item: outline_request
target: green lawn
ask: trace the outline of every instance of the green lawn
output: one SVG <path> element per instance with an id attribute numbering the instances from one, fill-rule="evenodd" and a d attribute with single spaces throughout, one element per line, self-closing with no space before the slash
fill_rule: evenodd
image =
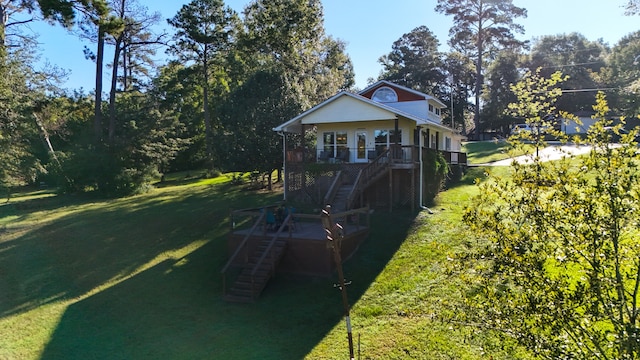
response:
<path id="1" fill-rule="evenodd" d="M 276 202 L 282 197 L 279 193 L 255 192 L 230 185 L 228 176 L 210 180 L 173 179 L 149 194 L 109 201 L 73 196 L 53 196 L 46 192 L 28 193 L 0 206 L 0 359 L 343 359 L 349 357 L 340 293 L 334 286 L 336 277 L 320 278 L 289 275 L 275 277 L 256 304 L 230 304 L 223 301 L 220 270 L 227 260 L 226 243 L 229 210 Z M 426 212 L 374 212 L 372 234 L 355 256 L 345 264 L 345 275 L 352 283 L 348 288 L 355 344 L 360 344 L 362 359 L 474 359 L 483 358 L 504 359 L 517 357 L 510 347 L 447 320 L 447 313 L 460 294 L 460 283 L 447 272 L 447 257 L 472 241 L 461 222 L 462 208 L 477 188 L 471 185 L 473 178 L 482 177 L 484 169 L 476 168 L 457 186 L 441 194 L 431 216 Z"/>
<path id="2" fill-rule="evenodd" d="M 533 146 L 529 144 L 523 146 L 523 151 L 515 152 L 510 144 L 504 140 L 496 140 L 494 141 L 484 141 L 468 142 L 463 144 L 463 151 L 467 153 L 468 163 L 476 165 L 483 164 L 506 159 L 514 156 L 521 155 L 526 151 L 533 151 Z"/>

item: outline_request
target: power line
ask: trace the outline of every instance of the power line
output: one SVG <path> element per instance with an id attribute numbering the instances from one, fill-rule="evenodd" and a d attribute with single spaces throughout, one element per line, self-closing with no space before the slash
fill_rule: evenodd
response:
<path id="1" fill-rule="evenodd" d="M 588 62 L 572 64 L 560 65 L 552 65 L 548 66 L 540 67 L 541 69 L 552 68 L 560 68 L 577 66 L 586 65 L 597 64 L 601 63 L 603 64 L 606 62 L 602 61 L 594 61 L 592 62 Z"/>
<path id="2" fill-rule="evenodd" d="M 616 89 L 620 89 L 616 87 L 614 88 L 602 88 L 582 89 L 562 89 L 561 92 L 564 93 L 569 93 L 586 92 L 605 91 L 618 90 Z"/>

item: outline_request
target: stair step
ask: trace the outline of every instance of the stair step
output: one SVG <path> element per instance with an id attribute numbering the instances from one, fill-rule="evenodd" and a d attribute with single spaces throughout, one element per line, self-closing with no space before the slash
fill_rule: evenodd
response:
<path id="1" fill-rule="evenodd" d="M 240 275 L 236 281 L 236 283 L 246 283 L 251 284 L 251 276 L 249 275 Z M 257 276 L 253 279 L 255 283 L 260 283 L 265 282 L 268 280 L 268 276 L 264 275 L 265 276 Z"/>
<path id="2" fill-rule="evenodd" d="M 247 264 L 252 267 L 254 267 L 258 262 L 262 256 L 263 255 L 258 255 L 260 256 L 253 256 L 249 257 L 248 262 Z M 271 262 L 272 258 L 271 256 L 267 256 L 263 261 L 262 265 L 266 264 L 271 265 L 272 261 Z M 276 262 L 279 260 L 281 254 L 274 254 L 273 260 Z"/>
<path id="3" fill-rule="evenodd" d="M 255 301 L 252 297 L 242 296 L 231 294 L 227 294 L 223 297 L 226 301 L 230 302 L 247 303 L 252 303 Z"/>
<path id="4" fill-rule="evenodd" d="M 265 239 L 260 242 L 257 249 L 249 258 L 247 262 L 224 297 L 225 301 L 236 302 L 254 302 L 265 287 L 272 276 L 275 266 L 281 259 L 284 253 L 288 241 L 282 239 L 275 241 L 271 239 Z M 256 268 L 258 262 L 263 256 L 270 245 L 272 254 L 268 254 L 260 265 Z"/>
<path id="5" fill-rule="evenodd" d="M 257 250 L 260 252 L 265 252 L 268 247 L 268 245 L 258 245 Z M 284 244 L 282 245 L 275 244 L 271 249 L 278 250 L 283 250 L 285 246 Z"/>

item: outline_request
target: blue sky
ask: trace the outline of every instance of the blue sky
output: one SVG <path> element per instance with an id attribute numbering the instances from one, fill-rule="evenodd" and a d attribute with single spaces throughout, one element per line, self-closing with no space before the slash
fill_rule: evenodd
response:
<path id="1" fill-rule="evenodd" d="M 377 77 L 381 69 L 378 58 L 391 50 L 392 43 L 404 34 L 421 25 L 426 25 L 440 41 L 442 50 L 446 50 L 449 29 L 452 25 L 452 18 L 434 12 L 437 0 L 323 0 L 325 27 L 326 33 L 347 43 L 347 51 L 353 61 L 356 78 L 356 86 L 362 88 L 366 86 L 368 77 Z M 629 33 L 640 30 L 640 16 L 624 16 L 623 6 L 626 0 L 513 0 L 514 4 L 528 9 L 528 18 L 516 20 L 524 26 L 526 33 L 520 38 L 527 39 L 547 35 L 575 32 L 580 32 L 590 40 L 602 39 L 612 45 Z M 70 89 L 84 88 L 85 92 L 90 92 L 94 85 L 94 64 L 83 57 L 83 46 L 87 45 L 93 50 L 94 44 L 84 43 L 61 27 L 40 23 L 31 26 L 32 31 L 38 34 L 42 51 L 41 60 L 71 71 L 65 86 Z M 152 11 L 160 12 L 163 19 L 173 17 L 186 0 L 138 0 Z M 226 4 L 240 13 L 249 0 L 226 0 Z M 168 27 L 165 20 L 160 26 Z M 165 53 L 159 50 L 159 57 Z M 105 69 L 106 74 L 111 70 Z"/>

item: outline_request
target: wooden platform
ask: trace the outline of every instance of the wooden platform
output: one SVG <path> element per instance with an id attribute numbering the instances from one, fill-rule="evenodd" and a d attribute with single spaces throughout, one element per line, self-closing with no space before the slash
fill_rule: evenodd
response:
<path id="1" fill-rule="evenodd" d="M 286 249 L 283 257 L 277 271 L 320 276 L 330 276 L 335 269 L 332 251 L 327 240 L 326 234 L 318 215 L 309 215 L 301 214 L 295 216 L 299 219 L 291 229 L 287 229 L 279 234 L 277 238 L 286 240 Z M 361 209 L 336 215 L 334 221 L 339 222 L 344 228 L 344 236 L 340 245 L 342 258 L 346 260 L 354 254 L 359 246 L 369 235 L 368 209 Z M 265 231 L 262 227 L 253 232 L 249 237 L 245 246 L 232 264 L 239 266 L 243 264 L 244 260 L 254 253 L 259 243 L 265 239 L 271 239 L 276 235 L 276 231 Z M 251 232 L 249 226 L 242 228 L 234 229 L 230 234 L 228 240 L 228 254 L 231 256 L 242 242 Z"/>

